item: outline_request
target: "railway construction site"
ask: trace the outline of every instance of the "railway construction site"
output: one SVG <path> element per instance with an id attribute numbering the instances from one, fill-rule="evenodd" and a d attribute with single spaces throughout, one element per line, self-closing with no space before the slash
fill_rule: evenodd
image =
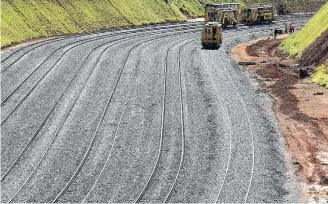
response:
<path id="1" fill-rule="evenodd" d="M 293 22 L 296 28 L 302 28 L 314 14 L 302 14 L 279 15 L 275 22 L 248 26 L 239 25 L 235 28 L 225 28 L 222 32 L 223 42 L 218 49 L 203 49 L 200 40 L 203 22 L 176 23 L 119 29 L 95 33 L 56 37 L 6 49 L 1 52 L 1 203 L 50 202 L 137 203 L 167 202 L 172 203 L 243 203 L 304 202 L 310 200 L 325 201 L 325 183 L 320 183 L 321 187 L 317 194 L 311 196 L 299 181 L 308 178 L 297 174 L 295 162 L 301 163 L 290 150 L 291 141 L 285 135 L 276 111 L 272 106 L 277 102 L 266 93 L 264 85 L 259 89 L 256 72 L 242 66 L 241 51 L 234 53 L 236 46 L 253 40 L 271 38 L 275 28 L 284 27 L 287 22 Z M 327 123 L 322 123 L 324 129 Z"/>

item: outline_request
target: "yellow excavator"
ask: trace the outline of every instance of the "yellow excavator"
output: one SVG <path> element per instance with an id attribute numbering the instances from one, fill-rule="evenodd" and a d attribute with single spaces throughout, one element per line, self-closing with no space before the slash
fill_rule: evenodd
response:
<path id="1" fill-rule="evenodd" d="M 222 43 L 222 25 L 218 22 L 207 22 L 203 27 L 201 40 L 203 48 L 219 48 Z"/>

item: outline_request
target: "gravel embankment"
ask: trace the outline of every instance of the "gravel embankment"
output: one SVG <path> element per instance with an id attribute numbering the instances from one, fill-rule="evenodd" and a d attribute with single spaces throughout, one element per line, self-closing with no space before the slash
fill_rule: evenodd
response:
<path id="1" fill-rule="evenodd" d="M 200 45 L 200 22 L 175 25 L 164 25 L 61 38 L 33 44 L 5 54 L 2 59 L 1 88 L 2 93 L 1 116 L 1 192 L 2 202 L 161 202 L 278 202 L 297 201 L 297 193 L 288 183 L 290 179 L 287 173 L 283 142 L 276 126 L 276 122 L 270 108 L 271 101 L 267 96 L 254 90 L 249 74 L 240 70 L 227 53 L 236 44 L 269 34 L 275 25 L 246 26 L 224 30 L 224 44 L 219 50 L 203 50 Z M 308 15 L 294 17 L 286 16 L 284 20 L 295 19 L 299 25 L 306 23 Z"/>

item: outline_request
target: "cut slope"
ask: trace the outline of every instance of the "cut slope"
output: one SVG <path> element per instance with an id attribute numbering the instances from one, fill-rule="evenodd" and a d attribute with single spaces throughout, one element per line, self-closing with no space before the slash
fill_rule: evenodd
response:
<path id="1" fill-rule="evenodd" d="M 2 0 L 1 5 L 1 47 L 5 47 L 9 45 L 31 39 L 42 37 L 48 37 L 58 35 L 87 32 L 96 30 L 129 26 L 137 26 L 156 23 L 171 22 L 186 21 L 186 16 L 200 16 L 204 14 L 204 10 L 202 2 L 198 0 L 131 0 L 127 1 L 123 0 L 99 0 L 95 1 L 85 0 L 72 0 L 68 1 L 62 0 Z M 230 0 L 215 0 L 215 2 L 227 2 Z"/>
<path id="2" fill-rule="evenodd" d="M 310 66 L 312 65 L 317 66 L 322 64 L 328 60 L 328 28 L 324 33 L 320 34 L 322 35 L 316 39 L 315 42 L 305 49 L 303 53 L 300 62 L 301 60 L 301 65 L 306 66 Z"/>
<path id="3" fill-rule="evenodd" d="M 137 26 L 147 24 L 169 22 L 186 21 L 187 17 L 195 17 L 204 15 L 204 3 L 211 3 L 231 2 L 233 0 L 128 0 L 99 0 L 95 1 L 87 0 L 11 0 L 1 0 L 1 47 L 4 47 L 27 40 L 42 37 L 48 37 L 58 35 L 87 32 L 96 30 L 112 28 L 128 26 Z M 242 5 L 260 3 L 272 3 L 277 5 L 280 2 L 284 2 L 292 11 L 305 10 L 314 10 L 317 8 L 311 5 L 321 5 L 323 0 L 310 0 L 314 3 L 309 4 L 307 0 L 234 0 Z M 310 5 L 310 9 L 305 9 Z"/>
<path id="4" fill-rule="evenodd" d="M 301 58 L 300 61 L 303 66 L 319 66 L 311 77 L 312 81 L 322 86 L 328 87 L 328 3 L 326 3 L 319 11 L 306 25 L 303 29 L 291 35 L 283 41 L 282 46 L 289 54 Z"/>
<path id="5" fill-rule="evenodd" d="M 308 47 L 324 32 L 328 29 L 328 3 L 326 3 L 311 20 L 307 23 L 303 29 L 293 34 L 289 37 L 283 41 L 282 46 L 286 49 L 289 54 L 294 56 L 301 57 L 302 54 L 304 50 Z"/>
<path id="6" fill-rule="evenodd" d="M 310 66 L 312 65 L 319 66 L 312 75 L 311 77 L 312 81 L 318 84 L 327 88 L 328 88 L 328 28 L 319 38 L 307 48 L 304 51 L 301 58 L 301 64 L 304 66 Z"/>
<path id="7" fill-rule="evenodd" d="M 26 0 L 28 1 L 20 0 L 11 1 L 5 0 L 1 2 L 2 9 L 1 16 L 1 30 L 2 34 L 1 43 L 2 47 L 29 39 L 40 37 L 46 37 L 60 34 L 79 33 L 96 30 L 117 27 L 155 23 L 170 21 L 182 21 L 186 19 L 181 13 L 176 10 L 172 9 L 170 5 L 161 0 L 131 0 L 127 1 L 115 0 L 99 0 L 95 1 L 83 0 L 75 1 L 53 0 Z"/>

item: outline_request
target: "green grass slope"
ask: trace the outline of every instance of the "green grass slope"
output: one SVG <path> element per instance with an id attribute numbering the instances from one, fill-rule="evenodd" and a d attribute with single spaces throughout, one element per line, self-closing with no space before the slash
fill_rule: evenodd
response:
<path id="1" fill-rule="evenodd" d="M 306 24 L 304 28 L 299 31 L 294 33 L 284 40 L 281 46 L 292 56 L 301 57 L 302 54 L 304 50 L 308 47 L 324 32 L 328 29 L 328 3 L 326 3 L 310 21 Z"/>
<path id="2" fill-rule="evenodd" d="M 177 9 L 173 9 L 170 5 L 161 0 L 131 0 L 127 1 L 115 0 L 81 0 L 77 1 L 53 0 L 1 0 L 1 47 L 29 39 L 41 37 L 47 37 L 60 34 L 79 33 L 109 28 L 146 24 L 169 21 L 181 21 L 186 19 Z"/>
<path id="3" fill-rule="evenodd" d="M 328 59 L 325 63 L 318 67 L 312 75 L 311 78 L 312 81 L 318 84 L 327 88 L 328 88 Z"/>
<path id="4" fill-rule="evenodd" d="M 328 3 L 326 3 L 311 20 L 307 23 L 303 29 L 291 35 L 283 41 L 281 47 L 287 51 L 291 56 L 301 57 L 305 49 L 312 45 L 317 40 L 318 40 L 323 33 L 328 30 Z M 327 61 L 318 67 L 312 75 L 311 78 L 312 81 L 327 88 L 328 88 L 328 61 Z"/>
<path id="5" fill-rule="evenodd" d="M 127 1 L 123 0 L 52 0 L 1 0 L 1 47 L 4 47 L 27 40 L 42 37 L 50 37 L 50 36 L 85 32 L 118 27 L 131 26 L 138 26 L 146 24 L 169 22 L 185 21 L 187 16 L 202 16 L 204 12 L 203 4 L 198 0 L 131 0 Z M 215 2 L 226 2 L 229 0 L 215 0 Z"/>
<path id="6" fill-rule="evenodd" d="M 1 0 L 1 48 L 24 41 L 37 38 L 58 35 L 87 32 L 96 30 L 120 27 L 129 26 L 137 26 L 147 24 L 169 22 L 185 21 L 189 17 L 204 16 L 204 3 L 213 3 L 230 2 L 233 0 Z M 234 0 L 244 5 L 246 4 L 263 3 L 276 3 L 280 0 Z M 281 0 L 288 3 L 289 6 L 294 5 L 305 5 L 304 0 Z M 310 0 L 316 2 L 326 1 L 324 0 Z"/>

